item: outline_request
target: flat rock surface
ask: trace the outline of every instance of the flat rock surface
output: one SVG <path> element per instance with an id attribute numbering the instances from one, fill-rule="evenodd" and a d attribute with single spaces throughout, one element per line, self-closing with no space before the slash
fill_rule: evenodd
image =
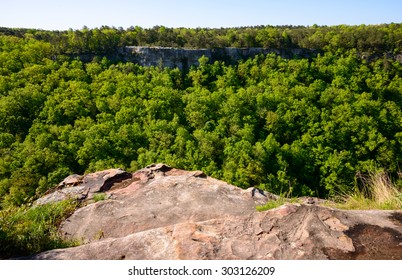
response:
<path id="1" fill-rule="evenodd" d="M 207 176 L 200 171 L 190 172 L 170 168 L 164 165 L 156 165 L 136 172 L 130 180 L 124 184 L 115 186 L 108 191 L 110 199 L 91 204 L 78 210 L 62 224 L 61 230 L 66 237 L 80 239 L 86 242 L 96 240 L 100 235 L 104 238 L 111 237 L 123 237 L 130 234 L 151 229 L 190 221 L 194 222 L 227 217 L 248 215 L 255 212 L 256 205 L 265 204 L 272 195 L 261 192 L 256 192 L 252 189 L 244 190 Z"/>
<path id="2" fill-rule="evenodd" d="M 287 204 L 269 211 L 257 212 L 254 207 L 277 197 L 271 194 L 252 188 L 244 190 L 207 176 L 199 171 L 190 172 L 171 168 L 162 164 L 156 164 L 137 171 L 128 178 L 115 183 L 106 190 L 109 199 L 90 204 L 79 209 L 63 223 L 60 229 L 66 238 L 80 239 L 84 245 L 72 248 L 52 250 L 29 257 L 29 259 L 402 259 L 402 211 L 351 211 L 339 210 L 321 206 L 315 200 L 307 199 L 301 204 Z"/>

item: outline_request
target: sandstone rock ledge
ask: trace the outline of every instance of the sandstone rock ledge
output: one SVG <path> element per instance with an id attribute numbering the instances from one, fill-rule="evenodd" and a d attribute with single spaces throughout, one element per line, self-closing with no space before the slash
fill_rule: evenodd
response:
<path id="1" fill-rule="evenodd" d="M 85 176 L 86 181 L 79 177 L 66 178 L 65 183 L 54 192 L 74 193 L 78 190 L 85 189 L 86 193 L 106 192 L 108 199 L 89 204 L 79 209 L 61 225 L 60 230 L 65 237 L 82 240 L 83 245 L 72 248 L 52 250 L 28 257 L 28 259 L 203 259 L 402 259 L 402 211 L 344 211 L 321 206 L 316 203 L 296 204 L 287 204 L 278 208 L 263 212 L 256 212 L 255 206 L 264 204 L 277 196 L 252 188 L 244 190 L 210 177 L 199 171 L 191 172 L 172 168 L 163 164 L 154 164 L 129 175 L 122 171 L 110 170 Z M 56 195 L 52 192 L 40 200 L 48 202 Z M 90 199 L 84 195 L 76 198 L 83 199 Z"/>

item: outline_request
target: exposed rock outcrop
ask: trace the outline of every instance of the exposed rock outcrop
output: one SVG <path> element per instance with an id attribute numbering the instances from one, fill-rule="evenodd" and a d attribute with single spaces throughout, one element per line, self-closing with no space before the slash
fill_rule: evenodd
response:
<path id="1" fill-rule="evenodd" d="M 65 200 L 71 198 L 81 200 L 91 199 L 94 193 L 104 192 L 111 188 L 114 184 L 122 181 L 126 179 L 131 178 L 131 174 L 121 169 L 110 169 L 93 173 L 83 176 L 75 174 L 69 176 L 62 181 L 56 188 L 51 190 L 35 202 L 36 205 L 40 205 Z"/>
<path id="2" fill-rule="evenodd" d="M 120 53 L 126 61 L 130 61 L 135 62 L 143 66 L 160 66 L 172 68 L 178 67 L 180 70 L 186 69 L 193 65 L 196 66 L 199 64 L 198 60 L 203 56 L 207 57 L 210 62 L 219 61 L 224 61 L 228 63 L 235 63 L 238 61 L 248 59 L 260 54 L 265 55 L 272 53 L 276 54 L 288 59 L 297 57 L 302 58 L 309 58 L 317 55 L 319 52 L 314 50 L 295 48 L 283 49 L 261 48 L 223 48 L 201 49 L 186 49 L 166 47 L 129 46 L 122 48 Z"/>
<path id="3" fill-rule="evenodd" d="M 306 198 L 301 204 L 287 204 L 278 208 L 258 213 L 254 206 L 264 204 L 277 196 L 254 188 L 244 190 L 207 176 L 201 170 L 192 172 L 171 168 L 163 164 L 155 164 L 140 170 L 125 179 L 106 187 L 101 187 L 103 180 L 93 184 L 93 189 L 106 192 L 109 199 L 90 204 L 79 209 L 63 223 L 60 229 L 66 238 L 81 239 L 84 245 L 72 248 L 52 250 L 28 258 L 32 259 L 402 259 L 402 211 L 344 211 L 321 206 L 319 200 Z M 89 185 L 85 178 L 105 178 L 95 173 L 83 177 L 82 185 Z M 69 188 L 81 187 L 77 185 Z M 70 177 L 65 183 L 70 182 Z"/>
<path id="4" fill-rule="evenodd" d="M 197 222 L 220 218 L 248 215 L 255 212 L 255 206 L 266 203 L 269 198 L 269 194 L 252 195 L 252 190 L 244 190 L 207 176 L 201 172 L 190 172 L 174 169 L 162 164 L 149 166 L 134 173 L 128 184 L 114 186 L 109 190 L 110 199 L 89 205 L 78 210 L 62 225 L 61 230 L 67 237 L 72 238 L 84 239 L 85 242 L 92 241 L 100 236 L 104 238 L 112 237 L 114 238 L 126 236 L 130 234 L 147 230 L 187 222 Z"/>
<path id="5" fill-rule="evenodd" d="M 199 66 L 199 59 L 203 56 L 207 57 L 210 63 L 217 61 L 223 61 L 228 64 L 235 64 L 241 60 L 246 60 L 257 55 L 267 55 L 272 53 L 286 59 L 301 58 L 306 58 L 311 59 L 324 52 L 323 50 L 300 48 L 286 48 L 282 49 L 268 48 L 236 48 L 230 47 L 222 48 L 200 49 L 175 48 L 171 47 L 130 46 L 125 46 L 112 53 L 98 54 L 84 54 L 78 55 L 80 59 L 86 62 L 92 61 L 95 56 L 105 56 L 109 59 L 116 62 L 132 62 L 143 66 L 147 66 L 177 68 L 181 70 L 189 69 L 190 66 Z M 379 59 L 388 59 L 392 61 L 397 61 L 402 64 L 402 53 L 395 54 L 390 52 L 376 53 L 363 52 L 358 54 L 360 58 L 370 62 Z M 73 55 L 75 58 L 77 55 Z"/>

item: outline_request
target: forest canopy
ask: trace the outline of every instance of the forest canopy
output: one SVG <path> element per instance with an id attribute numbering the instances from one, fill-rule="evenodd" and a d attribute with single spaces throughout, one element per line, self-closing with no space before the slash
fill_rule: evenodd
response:
<path id="1" fill-rule="evenodd" d="M 332 26 L 262 26 L 212 29 L 208 28 L 170 28 L 163 26 L 156 26 L 152 28 L 142 28 L 138 26 L 133 26 L 127 29 L 104 26 L 92 29 L 84 26 L 81 30 L 51 31 L 32 29 L 0 28 L 0 34 L 22 38 L 30 38 L 51 44 L 55 52 L 67 54 L 81 54 L 85 53 L 98 54 L 107 54 L 125 46 L 153 46 L 191 48 L 219 48 L 228 47 L 247 48 L 256 47 L 281 49 L 286 48 L 297 48 L 316 49 L 335 52 L 355 49 L 360 52 L 375 52 L 379 53 L 390 52 L 402 52 L 402 26 L 398 23 L 391 24 L 350 26 L 346 25 Z"/>
<path id="2" fill-rule="evenodd" d="M 396 55 L 402 51 L 402 26 L 397 24 L 370 26 L 296 27 L 290 26 L 276 27 L 268 26 L 214 29 L 196 29 L 156 27 L 149 29 L 134 27 L 126 30 L 107 27 L 92 29 L 53 31 L 0 28 L 0 206 L 21 205 L 42 194 L 69 174 L 89 172 L 118 166 L 133 171 L 154 162 L 162 162 L 178 168 L 203 171 L 207 174 L 244 188 L 256 187 L 279 194 L 308 195 L 327 197 L 350 192 L 362 186 L 359 177 L 383 169 L 401 187 L 400 168 L 402 154 L 402 64 L 388 57 L 388 53 Z M 258 56 L 230 66 L 221 61 L 210 63 L 206 57 L 201 57 L 198 64 L 187 71 L 158 67 L 144 67 L 130 62 L 110 61 L 106 55 L 125 45 L 150 45 L 198 48 L 223 47 L 248 47 L 321 49 L 322 53 L 308 59 L 285 59 L 274 54 Z M 97 54 L 91 62 L 85 62 L 70 54 Z M 380 54 L 376 60 L 365 60 L 361 52 Z"/>

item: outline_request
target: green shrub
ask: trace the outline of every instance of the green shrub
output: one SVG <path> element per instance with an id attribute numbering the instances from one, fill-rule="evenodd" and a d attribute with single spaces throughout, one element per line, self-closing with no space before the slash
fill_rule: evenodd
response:
<path id="1" fill-rule="evenodd" d="M 106 194 L 104 193 L 97 193 L 95 194 L 94 194 L 93 198 L 94 202 L 96 202 L 101 201 L 106 199 Z"/>
<path id="2" fill-rule="evenodd" d="M 78 244 L 74 241 L 66 241 L 61 238 L 58 227 L 63 220 L 73 213 L 77 207 L 77 203 L 72 201 L 63 201 L 57 203 L 31 207 L 23 206 L 19 208 L 15 207 L 5 209 L 0 212 L 0 259 L 29 255 L 52 249 L 70 247 Z"/>

